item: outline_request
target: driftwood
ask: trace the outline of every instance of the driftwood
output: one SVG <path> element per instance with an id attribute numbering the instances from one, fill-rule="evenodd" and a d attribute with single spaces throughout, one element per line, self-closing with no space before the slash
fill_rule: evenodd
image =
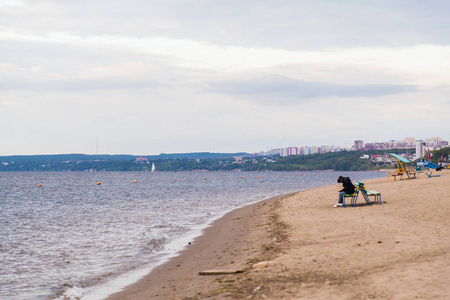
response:
<path id="1" fill-rule="evenodd" d="M 199 272 L 199 275 L 215 275 L 232 274 L 243 273 L 243 270 L 207 270 Z"/>

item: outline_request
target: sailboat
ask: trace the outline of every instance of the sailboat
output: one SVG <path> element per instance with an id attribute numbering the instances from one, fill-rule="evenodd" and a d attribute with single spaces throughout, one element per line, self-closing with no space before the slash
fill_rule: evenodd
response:
<path id="1" fill-rule="evenodd" d="M 155 165 L 153 162 L 152 165 L 151 172 L 155 172 L 155 168 L 156 170 Z"/>

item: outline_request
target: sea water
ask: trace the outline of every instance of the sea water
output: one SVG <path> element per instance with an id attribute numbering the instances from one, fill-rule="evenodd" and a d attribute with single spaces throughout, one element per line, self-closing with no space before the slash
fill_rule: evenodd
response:
<path id="1" fill-rule="evenodd" d="M 385 176 L 379 172 L 328 172 L 110 172 L 0 172 L 0 299 L 101 299 L 131 283 L 147 273 L 155 266 L 172 257 L 197 236 L 210 223 L 230 210 L 275 196 L 326 185 L 335 184 L 339 175 L 350 176 L 352 180 L 363 180 Z M 337 199 L 329 199 L 331 206 Z"/>

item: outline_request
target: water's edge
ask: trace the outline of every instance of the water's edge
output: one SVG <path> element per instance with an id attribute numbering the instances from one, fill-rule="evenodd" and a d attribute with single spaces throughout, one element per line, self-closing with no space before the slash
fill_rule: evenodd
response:
<path id="1" fill-rule="evenodd" d="M 96 286 L 88 288 L 82 290 L 83 295 L 78 299 L 85 300 L 103 300 L 107 298 L 111 295 L 124 290 L 130 285 L 137 282 L 141 279 L 150 274 L 157 267 L 162 265 L 175 257 L 179 256 L 182 251 L 191 243 L 195 243 L 195 240 L 204 234 L 206 229 L 214 225 L 215 222 L 223 218 L 228 214 L 249 206 L 264 202 L 269 202 L 277 198 L 290 196 L 305 190 L 300 190 L 296 192 L 284 194 L 261 200 L 257 200 L 253 202 L 234 208 L 224 211 L 210 219 L 207 223 L 197 226 L 188 232 L 186 234 L 175 239 L 166 245 L 165 249 L 156 257 L 154 261 L 146 263 L 140 267 L 132 271 L 121 274 L 115 278 Z M 73 291 L 69 289 L 64 295 L 69 299 L 73 292 L 77 293 L 79 296 L 80 288 L 75 287 Z"/>

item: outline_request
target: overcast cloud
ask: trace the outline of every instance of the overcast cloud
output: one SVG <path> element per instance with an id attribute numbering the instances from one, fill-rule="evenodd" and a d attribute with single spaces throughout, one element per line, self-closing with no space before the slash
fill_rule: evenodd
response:
<path id="1" fill-rule="evenodd" d="M 368 142 L 415 137 L 420 139 L 436 136 L 449 140 L 450 90 L 450 4 L 446 1 L 187 1 L 164 0 L 158 1 L 52 1 L 0 0 L 0 155 L 68 153 L 95 153 L 98 135 L 100 153 L 151 154 L 200 151 L 231 152 L 243 151 L 254 152 L 282 146 L 323 145 L 348 145 L 358 138 Z"/>
<path id="2" fill-rule="evenodd" d="M 213 83 L 211 85 L 212 92 L 243 96 L 242 99 L 247 99 L 257 103 L 275 105 L 291 105 L 298 104 L 306 100 L 312 100 L 318 98 L 327 98 L 336 97 L 340 98 L 355 97 L 373 98 L 378 97 L 402 93 L 415 90 L 415 86 L 409 85 L 394 85 L 382 84 L 372 85 L 349 85 L 302 81 L 283 76 L 264 76 L 250 79 L 243 78 Z"/>

